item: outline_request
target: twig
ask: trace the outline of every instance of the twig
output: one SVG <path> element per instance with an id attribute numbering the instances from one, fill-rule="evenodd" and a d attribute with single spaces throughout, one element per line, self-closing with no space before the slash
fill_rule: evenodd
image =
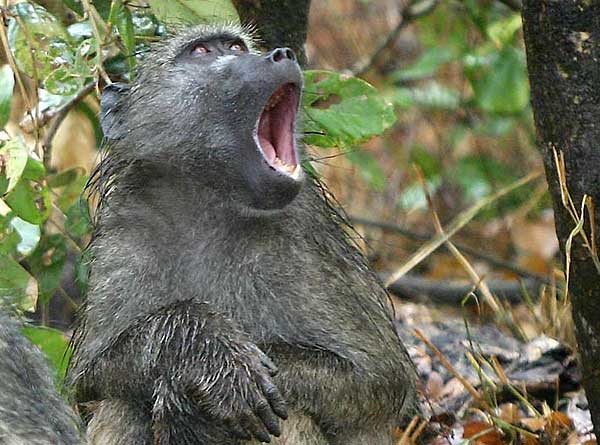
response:
<path id="1" fill-rule="evenodd" d="M 473 284 L 466 282 L 461 282 L 457 280 L 435 280 L 411 274 L 412 275 L 406 275 L 391 283 L 386 287 L 390 292 L 402 298 L 413 299 L 418 296 L 425 296 L 435 303 L 442 304 L 459 304 L 464 298 L 468 294 L 473 290 Z M 525 289 L 532 294 L 538 292 L 538 284 L 532 280 L 526 280 L 523 282 L 491 279 L 486 281 L 491 292 L 503 300 L 513 304 L 523 303 L 524 299 L 522 295 Z M 475 290 L 475 295 L 480 296 L 479 292 Z"/>
<path id="2" fill-rule="evenodd" d="M 419 422 L 419 416 L 414 416 L 409 424 L 403 432 L 402 436 L 400 438 L 396 443 L 395 445 L 410 445 L 410 440 L 413 432 Z"/>
<path id="3" fill-rule="evenodd" d="M 27 115 L 19 124 L 20 129 L 27 133 L 32 133 L 37 128 L 41 128 L 43 127 L 60 113 L 63 108 L 67 107 L 72 108 L 70 105 L 73 100 L 79 102 L 83 97 L 79 97 L 82 92 L 84 97 L 91 92 L 88 88 L 92 85 L 92 90 L 96 83 L 97 82 L 91 82 L 85 85 L 78 93 L 61 106 L 56 108 L 51 108 L 39 114 L 38 113 L 37 122 L 33 122 L 31 118 Z"/>
<path id="4" fill-rule="evenodd" d="M 445 368 L 456 378 L 457 378 L 474 399 L 481 402 L 486 403 L 483 399 L 479 393 L 469 381 L 457 371 L 454 367 L 446 358 L 440 350 L 418 329 L 414 329 L 414 333 L 417 338 L 424 342 L 427 347 L 431 350 Z"/>
<path id="5" fill-rule="evenodd" d="M 58 108 L 44 115 L 51 115 L 45 118 L 44 124 L 53 118 L 53 120 L 46 134 L 42 143 L 43 153 L 43 162 L 45 166 L 49 165 L 51 158 L 52 141 L 55 135 L 68 113 L 90 93 L 93 91 L 96 86 L 96 82 L 93 81 L 84 86 L 76 95 L 67 102 Z"/>
<path id="6" fill-rule="evenodd" d="M 2 21 L 0 24 L 0 40 L 10 66 L 16 79 L 21 95 L 25 103 L 27 113 L 34 122 L 37 118 L 34 114 L 34 112 L 31 99 L 28 94 L 19 70 L 14 59 L 14 57 L 9 45 L 8 38 L 6 31 L 5 22 L 8 20 L 9 12 L 5 7 L 1 7 L 0 12 L 2 17 Z"/>
<path id="7" fill-rule="evenodd" d="M 555 146 L 552 145 L 554 159 L 560 187 L 561 199 L 563 206 L 568 213 L 575 224 L 565 243 L 565 266 L 566 288 L 567 295 L 569 289 L 571 265 L 571 254 L 572 244 L 577 234 L 582 237 L 582 246 L 589 251 L 592 261 L 599 275 L 600 273 L 600 262 L 595 241 L 590 242 L 585 230 L 585 210 L 587 209 L 590 216 L 590 224 L 596 223 L 593 217 L 594 205 L 592 197 L 585 194 L 582 199 L 580 212 L 579 214 L 569 191 L 567 181 L 566 166 L 563 151 L 558 152 Z M 591 224 L 591 236 L 595 238 L 594 227 Z"/>
<path id="8" fill-rule="evenodd" d="M 522 186 L 541 176 L 542 171 L 534 171 L 528 175 L 499 190 L 495 193 L 479 201 L 469 208 L 459 214 L 448 226 L 445 230 L 444 235 L 437 235 L 415 252 L 407 262 L 401 267 L 385 282 L 387 286 L 404 275 L 417 265 L 454 235 L 476 216 L 482 209 L 509 193 Z"/>
<path id="9" fill-rule="evenodd" d="M 482 260 L 491 265 L 497 268 L 509 271 L 521 277 L 536 281 L 542 284 L 551 285 L 551 282 L 545 277 L 528 271 L 512 263 L 497 258 L 483 252 L 479 251 L 459 242 L 453 241 L 453 244 L 465 253 L 475 258 Z M 399 234 L 414 241 L 428 241 L 434 237 L 434 234 L 418 233 L 413 231 L 392 223 L 376 221 L 351 215 L 349 218 L 353 224 L 381 229 L 382 231 Z"/>
<path id="10" fill-rule="evenodd" d="M 386 50 L 390 48 L 397 39 L 402 30 L 410 23 L 416 19 L 430 13 L 438 5 L 438 0 L 428 0 L 422 1 L 416 0 L 412 0 L 403 10 L 398 24 L 390 31 L 386 37 L 377 47 L 368 59 L 362 61 L 356 64 L 350 69 L 350 73 L 355 76 L 360 76 L 371 69 L 375 63 Z"/>
<path id="11" fill-rule="evenodd" d="M 448 239 L 444 242 L 447 248 L 467 273 L 471 279 L 474 285 L 478 287 L 487 303 L 492 309 L 496 313 L 500 312 L 501 307 L 499 302 L 490 290 L 484 278 L 480 276 L 471 264 L 451 241 Z M 421 170 L 417 167 L 416 171 L 418 179 L 425 194 L 432 220 L 438 236 L 444 236 L 445 233 L 439 218 L 435 210 L 432 198 L 424 176 Z"/>
<path id="12" fill-rule="evenodd" d="M 96 40 L 97 49 L 99 60 L 97 67 L 100 75 L 106 83 L 110 85 L 112 82 L 105 70 L 103 65 L 102 56 L 102 48 L 104 43 L 100 36 L 97 20 L 98 18 L 96 10 L 90 2 L 90 0 L 82 0 L 82 4 L 86 13 L 87 13 L 92 29 L 93 34 Z"/>
<path id="13" fill-rule="evenodd" d="M 35 51 L 33 49 L 34 43 L 28 29 L 19 14 L 15 14 L 14 17 L 24 36 L 27 43 L 27 48 L 31 61 L 32 75 L 34 83 L 34 88 L 31 89 L 32 97 L 32 103 L 39 104 L 38 90 L 39 80 Z M 40 158 L 43 156 L 43 147 L 40 147 L 39 142 L 39 131 L 35 131 L 35 147 Z M 37 119 L 38 113 L 36 109 L 35 114 Z"/>

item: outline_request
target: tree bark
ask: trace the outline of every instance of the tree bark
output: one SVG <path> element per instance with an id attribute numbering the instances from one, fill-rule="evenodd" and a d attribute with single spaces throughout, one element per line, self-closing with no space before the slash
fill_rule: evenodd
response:
<path id="1" fill-rule="evenodd" d="M 304 45 L 306 40 L 310 5 L 310 0 L 232 0 L 243 24 L 250 24 L 256 26 L 265 49 L 270 49 L 278 47 L 289 47 L 297 54 L 300 64 L 305 66 L 306 56 Z"/>
<path id="2" fill-rule="evenodd" d="M 571 258 L 569 290 L 584 377 L 583 382 L 589 404 L 596 437 L 600 437 L 600 275 L 594 263 L 598 252 L 592 253 L 600 240 L 600 226 L 594 222 L 600 221 L 600 2 L 596 0 L 524 0 L 522 12 L 533 108 L 539 143 L 543 156 L 547 178 L 554 205 L 556 229 L 563 255 Z M 567 190 L 579 215 L 584 195 L 590 196 L 594 206 L 584 211 L 586 221 L 584 229 L 590 244 L 586 246 L 581 235 L 575 235 L 570 249 L 565 245 L 576 224 L 575 219 L 563 204 L 555 154 L 563 157 Z"/>

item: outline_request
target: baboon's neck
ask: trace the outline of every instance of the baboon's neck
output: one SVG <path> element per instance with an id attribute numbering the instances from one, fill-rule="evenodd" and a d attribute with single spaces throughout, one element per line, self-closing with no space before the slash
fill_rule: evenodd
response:
<path id="1" fill-rule="evenodd" d="M 229 190 L 221 190 L 219 185 L 197 176 L 178 171 L 158 170 L 154 168 L 142 167 L 118 178 L 102 212 L 101 223 L 101 230 L 135 231 L 143 227 L 151 237 L 153 231 L 162 235 L 177 234 L 180 240 L 188 236 L 196 241 L 203 237 L 226 236 L 236 234 L 241 237 L 240 230 L 247 236 L 269 236 L 274 230 L 280 235 L 289 232 L 288 240 L 301 236 L 297 231 L 309 226 L 307 220 L 319 221 L 320 206 L 318 202 L 308 202 L 319 198 L 311 183 L 307 183 L 296 199 L 282 210 L 262 211 L 249 209 L 236 200 L 235 191 Z"/>

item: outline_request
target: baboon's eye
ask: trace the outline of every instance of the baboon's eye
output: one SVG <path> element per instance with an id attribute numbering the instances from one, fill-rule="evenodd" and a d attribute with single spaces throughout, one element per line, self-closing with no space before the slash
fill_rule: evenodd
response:
<path id="1" fill-rule="evenodd" d="M 243 52 L 247 52 L 248 50 L 245 44 L 241 41 L 235 41 L 230 43 L 229 48 L 230 50 L 235 51 Z"/>
<path id="2" fill-rule="evenodd" d="M 210 50 L 206 45 L 202 43 L 197 43 L 192 49 L 191 54 L 194 55 L 198 55 L 200 56 L 206 54 L 210 52 Z"/>

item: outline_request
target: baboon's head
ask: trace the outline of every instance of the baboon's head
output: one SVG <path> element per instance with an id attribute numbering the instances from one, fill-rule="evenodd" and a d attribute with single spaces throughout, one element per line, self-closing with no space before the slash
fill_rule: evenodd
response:
<path id="1" fill-rule="evenodd" d="M 287 48 L 278 48 L 266 53 L 256 52 L 252 38 L 241 27 L 229 26 L 198 26 L 167 39 L 145 54 L 134 82 L 129 86 L 115 84 L 105 89 L 102 99 L 102 126 L 110 146 L 109 154 L 137 162 L 127 164 L 133 169 L 138 165 L 182 173 L 201 182 L 202 186 L 224 191 L 236 204 L 255 209 L 280 209 L 290 203 L 299 192 L 303 179 L 295 133 L 302 83 L 302 74 L 293 51 Z"/>

